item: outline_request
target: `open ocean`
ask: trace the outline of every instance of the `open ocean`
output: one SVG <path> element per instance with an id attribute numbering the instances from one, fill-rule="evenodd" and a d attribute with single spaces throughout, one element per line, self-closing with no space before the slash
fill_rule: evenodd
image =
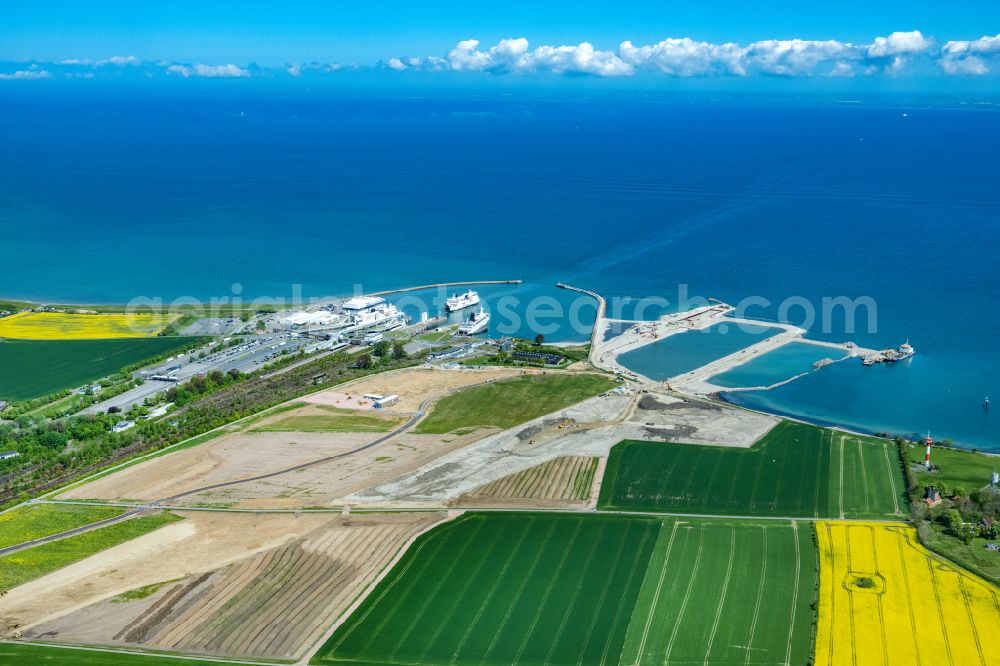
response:
<path id="1" fill-rule="evenodd" d="M 770 392 L 737 394 L 739 403 L 869 431 L 924 432 L 1000 452 L 1000 168 L 1000 117 L 994 107 L 826 99 L 640 99 L 594 94 L 576 99 L 489 95 L 446 98 L 377 97 L 295 89 L 236 93 L 228 87 L 126 89 L 15 85 L 0 88 L 0 295 L 45 301 L 125 302 L 137 297 L 232 297 L 235 282 L 242 298 L 291 296 L 294 283 L 309 297 L 445 281 L 520 278 L 525 285 L 482 290 L 492 305 L 504 295 L 568 307 L 571 294 L 553 288 L 558 280 L 621 297 L 666 297 L 676 307 L 678 287 L 735 304 L 750 296 L 774 303 L 747 313 L 775 319 L 784 298 L 802 299 L 783 315 L 798 324 L 805 301 L 819 309 L 822 297 L 870 297 L 877 305 L 877 330 L 847 333 L 841 316 L 824 332 L 816 321 L 811 336 L 883 348 L 910 340 L 918 355 L 895 366 L 863 368 L 858 361 L 841 363 Z M 549 318 L 548 340 L 584 340 L 587 331 Z M 522 318 L 512 329 L 526 335 L 536 328 Z M 592 304 L 578 312 L 583 324 L 593 319 Z M 981 405 L 990 394 L 997 398 L 993 414 Z"/>

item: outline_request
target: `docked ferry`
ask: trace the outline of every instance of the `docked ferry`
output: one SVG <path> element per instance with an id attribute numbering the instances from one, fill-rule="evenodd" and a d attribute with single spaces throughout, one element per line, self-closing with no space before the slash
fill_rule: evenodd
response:
<path id="1" fill-rule="evenodd" d="M 480 297 L 476 291 L 470 290 L 462 294 L 456 294 L 446 300 L 446 311 L 452 312 L 476 305 L 480 303 Z"/>
<path id="2" fill-rule="evenodd" d="M 485 331 L 489 327 L 490 314 L 480 307 L 478 311 L 469 316 L 470 317 L 459 326 L 458 333 L 462 335 L 475 335 Z"/>

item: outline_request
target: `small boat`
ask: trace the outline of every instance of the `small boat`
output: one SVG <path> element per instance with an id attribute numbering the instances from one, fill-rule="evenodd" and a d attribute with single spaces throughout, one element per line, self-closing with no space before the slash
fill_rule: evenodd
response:
<path id="1" fill-rule="evenodd" d="M 446 300 L 445 304 L 447 312 L 452 312 L 476 305 L 480 303 L 480 297 L 476 291 L 470 290 L 462 294 L 456 294 Z"/>
<path id="2" fill-rule="evenodd" d="M 485 331 L 488 327 L 490 319 L 490 314 L 480 307 L 478 311 L 469 316 L 469 318 L 459 326 L 458 333 L 462 335 L 475 335 Z"/>

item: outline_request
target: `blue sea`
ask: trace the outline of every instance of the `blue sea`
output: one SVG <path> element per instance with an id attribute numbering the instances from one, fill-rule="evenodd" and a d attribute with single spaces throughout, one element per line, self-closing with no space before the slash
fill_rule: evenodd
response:
<path id="1" fill-rule="evenodd" d="M 9 85 L 0 90 L 0 295 L 52 302 L 125 302 L 133 299 L 317 297 L 448 281 L 517 278 L 525 284 L 484 289 L 491 309 L 505 307 L 504 333 L 544 333 L 549 341 L 586 340 L 594 305 L 554 286 L 559 281 L 594 289 L 612 298 L 621 318 L 656 316 L 704 296 L 744 305 L 746 315 L 806 324 L 814 337 L 885 348 L 910 340 L 918 354 L 908 362 L 873 369 L 842 362 L 771 392 L 737 394 L 741 404 L 871 431 L 926 432 L 980 448 L 1000 450 L 1000 415 L 982 409 L 984 396 L 999 395 L 1000 248 L 1000 123 L 996 105 L 958 99 L 844 98 L 824 93 L 794 98 L 684 94 L 450 92 L 445 95 L 199 86 L 167 88 L 132 84 L 113 87 Z M 865 309 L 851 331 L 844 316 L 820 317 L 823 298 L 871 299 L 877 316 L 870 332 Z"/>

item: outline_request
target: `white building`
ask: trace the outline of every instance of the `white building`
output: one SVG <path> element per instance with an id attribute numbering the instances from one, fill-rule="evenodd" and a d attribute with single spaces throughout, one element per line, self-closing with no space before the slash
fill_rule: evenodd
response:
<path id="1" fill-rule="evenodd" d="M 135 422 L 130 420 L 125 420 L 127 421 L 122 421 L 115 424 L 112 429 L 112 432 L 117 433 L 124 431 L 131 428 L 135 426 Z"/>

